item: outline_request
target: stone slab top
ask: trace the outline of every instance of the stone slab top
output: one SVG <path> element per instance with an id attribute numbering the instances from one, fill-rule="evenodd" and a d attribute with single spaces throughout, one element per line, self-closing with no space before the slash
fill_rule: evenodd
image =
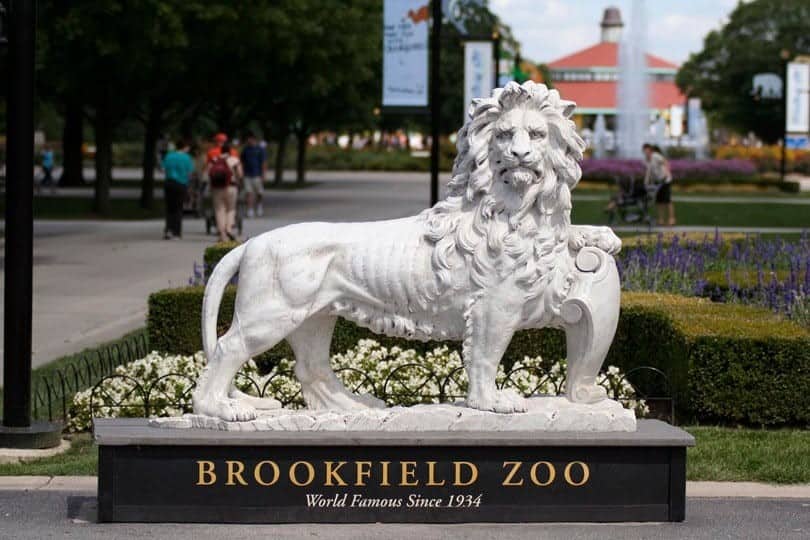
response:
<path id="1" fill-rule="evenodd" d="M 693 436 L 679 428 L 658 420 L 638 420 L 636 432 L 606 432 L 480 431 L 371 432 L 367 431 L 305 432 L 266 431 L 260 432 L 222 431 L 203 429 L 166 429 L 150 426 L 147 418 L 123 418 L 119 419 L 95 419 L 94 438 L 99 446 L 278 446 L 479 446 L 598 447 L 602 446 L 647 447 L 690 447 L 696 445 Z"/>

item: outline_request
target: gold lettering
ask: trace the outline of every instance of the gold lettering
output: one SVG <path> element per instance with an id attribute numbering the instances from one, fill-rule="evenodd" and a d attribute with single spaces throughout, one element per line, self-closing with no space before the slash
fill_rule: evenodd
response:
<path id="1" fill-rule="evenodd" d="M 197 461 L 198 467 L 198 479 L 196 485 L 201 486 L 208 486 L 212 485 L 216 482 L 215 465 L 213 461 Z"/>
<path id="2" fill-rule="evenodd" d="M 512 468 L 507 475 L 505 479 L 502 483 L 503 486 L 519 486 L 523 485 L 523 479 L 521 478 L 519 482 L 513 482 L 513 479 L 522 465 L 522 462 L 518 461 L 507 461 L 503 463 L 503 468 L 507 468 L 508 466 L 512 466 Z"/>
<path id="3" fill-rule="evenodd" d="M 401 466 L 401 474 L 399 486 L 417 486 L 419 482 L 415 478 L 415 473 L 416 461 L 404 461 L 400 462 Z"/>
<path id="4" fill-rule="evenodd" d="M 232 486 L 236 484 L 235 479 L 242 485 L 246 486 L 248 485 L 242 476 L 245 466 L 241 461 L 231 461 L 226 461 L 227 467 L 227 478 L 226 485 Z"/>
<path id="5" fill-rule="evenodd" d="M 280 475 L 280 471 L 278 466 L 275 462 L 268 460 L 262 461 L 256 464 L 254 468 L 254 478 L 257 483 L 262 486 L 270 486 L 274 484 L 278 481 Z M 264 465 L 268 465 L 272 469 L 273 473 L 272 480 L 268 481 L 264 481 L 261 474 L 261 470 Z"/>
<path id="6" fill-rule="evenodd" d="M 313 482 L 315 475 L 315 471 L 313 466 L 309 462 L 303 461 L 299 461 L 294 463 L 290 466 L 289 473 L 289 478 L 292 484 L 299 487 L 307 486 Z M 304 482 L 299 482 L 297 478 L 297 470 L 299 465 L 303 465 L 307 469 L 308 473 L 308 479 Z"/>
<path id="7" fill-rule="evenodd" d="M 356 479 L 355 486 L 365 486 L 365 479 L 370 479 L 371 473 L 372 462 L 368 461 L 356 461 Z"/>
<path id="8" fill-rule="evenodd" d="M 553 464 L 549 462 L 545 461 L 541 461 L 533 464 L 530 470 L 530 477 L 532 482 L 536 485 L 541 487 L 545 487 L 551 485 L 555 479 L 556 475 L 556 470 Z M 537 470 L 540 465 L 546 466 L 548 473 L 548 478 L 546 482 L 540 482 L 537 475 Z"/>
<path id="9" fill-rule="evenodd" d="M 382 472 L 380 486 L 392 486 L 389 482 L 389 469 L 390 461 L 381 461 L 380 463 L 382 467 Z"/>
<path id="10" fill-rule="evenodd" d="M 326 473 L 325 480 L 325 486 L 334 486 L 335 484 L 332 483 L 333 479 L 337 481 L 336 485 L 340 486 L 347 486 L 347 483 L 342 479 L 338 473 L 339 469 L 347 463 L 343 461 L 338 462 L 337 466 L 333 468 L 334 462 L 326 461 L 324 463 L 326 468 L 325 473 Z"/>
<path id="11" fill-rule="evenodd" d="M 477 481 L 478 475 L 478 467 L 472 463 L 465 461 L 454 461 L 454 479 L 453 486 L 468 486 L 473 484 Z M 462 466 L 466 466 L 469 470 L 470 476 L 469 480 L 464 483 L 461 479 Z"/>
<path id="12" fill-rule="evenodd" d="M 565 468 L 564 473 L 565 479 L 568 484 L 572 486 L 577 487 L 581 486 L 587 483 L 589 479 L 590 473 L 588 465 L 580 461 L 575 461 L 567 464 Z M 581 481 L 577 483 L 572 480 L 571 475 L 571 469 L 574 464 L 578 464 L 582 470 L 582 477 Z"/>
<path id="13" fill-rule="evenodd" d="M 441 480 L 441 482 L 436 482 L 435 477 L 435 466 L 437 462 L 433 461 L 427 461 L 428 469 L 428 480 L 425 486 L 442 486 L 446 484 L 445 480 Z"/>

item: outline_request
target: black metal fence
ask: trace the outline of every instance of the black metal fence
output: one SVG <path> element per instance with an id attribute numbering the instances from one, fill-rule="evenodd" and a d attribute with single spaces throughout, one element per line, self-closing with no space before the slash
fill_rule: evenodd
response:
<path id="1" fill-rule="evenodd" d="M 125 375 L 114 375 L 103 378 L 92 389 L 90 403 L 92 418 L 113 414 L 120 416 L 147 416 L 158 415 L 169 409 L 175 414 L 191 412 L 191 397 L 196 381 L 185 374 L 166 374 L 148 385 Z M 437 374 L 421 364 L 411 363 L 394 368 L 382 381 L 376 383 L 369 374 L 355 368 L 343 368 L 335 371 L 340 379 L 353 379 L 346 387 L 352 392 L 372 394 L 389 405 L 411 405 L 419 403 L 441 403 L 462 399 L 466 396 L 466 381 L 462 376 L 464 368 L 460 367 L 445 375 Z M 675 405 L 669 378 L 663 371 L 651 366 L 640 366 L 632 369 L 608 388 L 608 395 L 627 406 L 642 400 L 647 409 L 643 416 L 662 419 L 675 424 Z M 237 375 L 237 384 L 255 396 L 276 398 L 285 407 L 304 406 L 300 388 L 295 384 L 296 392 L 286 392 L 281 382 L 295 378 L 292 372 L 278 371 L 265 380 L 258 380 L 241 373 Z M 562 383 L 545 370 L 530 366 L 520 366 L 507 373 L 498 386 L 502 389 L 511 388 L 528 397 L 542 390 L 548 391 L 550 385 L 556 395 L 563 392 Z M 116 378 L 130 387 L 123 391 L 110 392 L 107 383 Z M 519 383 L 519 377 L 532 374 L 536 381 L 530 389 L 523 388 Z M 634 398 L 622 398 L 624 383 L 628 383 L 633 389 Z"/>
<path id="2" fill-rule="evenodd" d="M 116 367 L 132 362 L 148 354 L 148 338 L 144 330 L 112 344 L 78 354 L 65 360 L 64 365 L 53 370 L 47 371 L 45 375 L 34 378 L 32 385 L 32 416 L 37 419 L 47 419 L 51 421 L 59 419 L 66 419 L 74 394 L 94 386 L 113 375 Z"/>

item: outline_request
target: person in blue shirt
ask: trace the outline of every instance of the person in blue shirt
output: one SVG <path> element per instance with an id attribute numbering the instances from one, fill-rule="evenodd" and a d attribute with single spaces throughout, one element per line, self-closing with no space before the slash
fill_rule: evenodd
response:
<path id="1" fill-rule="evenodd" d="M 55 186 L 52 174 L 54 166 L 54 154 L 49 145 L 45 145 L 42 150 L 41 155 L 41 166 L 43 173 L 43 178 L 41 182 L 41 186 L 49 186 L 53 189 Z"/>
<path id="2" fill-rule="evenodd" d="M 263 215 L 263 207 L 262 203 L 263 189 L 263 182 L 266 175 L 266 153 L 264 148 L 258 144 L 256 136 L 251 132 L 247 132 L 246 137 L 247 144 L 242 151 L 241 156 L 241 161 L 244 173 L 243 184 L 243 188 L 246 196 L 247 210 L 247 216 L 250 217 Z"/>
<path id="3" fill-rule="evenodd" d="M 162 164 L 165 173 L 164 192 L 164 199 L 166 210 L 166 222 L 163 239 L 182 238 L 182 226 L 183 206 L 191 174 L 194 168 L 193 161 L 189 154 L 189 144 L 184 141 L 178 141 L 176 149 L 167 153 Z"/>

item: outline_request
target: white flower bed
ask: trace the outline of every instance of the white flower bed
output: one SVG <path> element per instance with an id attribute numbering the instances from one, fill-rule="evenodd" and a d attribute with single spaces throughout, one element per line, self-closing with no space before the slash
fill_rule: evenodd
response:
<path id="1" fill-rule="evenodd" d="M 412 349 L 386 348 L 373 340 L 360 340 L 356 347 L 332 357 L 332 365 L 338 376 L 350 390 L 360 393 L 371 393 L 387 401 L 389 405 L 409 405 L 463 397 L 466 392 L 467 380 L 460 355 L 446 346 L 439 347 L 422 356 Z M 114 377 L 104 381 L 96 391 L 91 412 L 91 388 L 74 396 L 67 427 L 72 431 L 85 431 L 91 429 L 92 417 L 142 417 L 147 399 L 150 416 L 177 416 L 190 409 L 192 387 L 206 365 L 202 351 L 190 356 L 160 354 L 153 351 L 144 358 L 117 368 Z M 270 374 L 262 376 L 253 361 L 248 362 L 237 375 L 234 383 L 241 391 L 254 395 L 274 396 L 293 408 L 304 406 L 299 384 L 293 373 L 294 361 L 283 358 Z M 507 374 L 500 365 L 496 381 L 499 386 L 510 387 L 525 395 L 562 393 L 564 387 L 566 367 L 564 360 L 544 370 L 541 357 L 524 357 Z M 607 388 L 611 397 L 615 395 L 641 415 L 649 411 L 646 404 L 636 399 L 634 390 L 616 366 L 610 366 L 599 378 L 598 383 Z"/>

